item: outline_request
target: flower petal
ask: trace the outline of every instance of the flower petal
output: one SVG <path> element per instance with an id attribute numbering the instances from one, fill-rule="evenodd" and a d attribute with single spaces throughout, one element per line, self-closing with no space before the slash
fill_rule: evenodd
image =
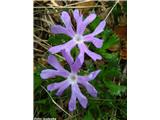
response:
<path id="1" fill-rule="evenodd" d="M 89 57 L 90 56 L 94 61 L 99 60 L 103 59 L 102 58 L 100 55 L 93 52 L 89 50 L 85 51 L 86 53 L 86 55 L 87 53 Z"/>
<path id="2" fill-rule="evenodd" d="M 83 15 L 81 14 L 80 13 L 78 9 L 76 9 L 75 11 L 74 9 L 73 15 L 76 21 L 77 27 L 77 34 L 83 34 L 84 31 L 86 27 L 83 22 Z"/>
<path id="3" fill-rule="evenodd" d="M 61 45 L 56 46 L 49 48 L 51 49 L 47 50 L 53 54 L 61 52 L 63 50 L 67 50 L 65 51 L 70 52 L 72 48 L 76 45 L 76 42 L 73 40 L 71 40 Z"/>
<path id="4" fill-rule="evenodd" d="M 92 22 L 96 17 L 96 14 L 93 13 L 89 15 L 84 21 L 85 26 L 86 26 Z"/>
<path id="5" fill-rule="evenodd" d="M 71 87 L 72 91 L 71 97 L 68 105 L 69 107 L 69 111 L 71 111 L 71 112 L 75 110 L 76 108 L 76 95 L 74 89 L 73 91 L 73 87 Z"/>
<path id="6" fill-rule="evenodd" d="M 50 69 L 45 69 L 47 70 L 42 70 L 40 74 L 41 78 L 44 79 L 54 78 L 56 76 L 61 76 L 65 78 L 67 78 L 69 74 L 69 72 L 68 71 L 64 69 L 65 70 L 58 70 L 58 71 Z"/>
<path id="7" fill-rule="evenodd" d="M 61 18 L 64 23 L 66 27 L 72 35 L 72 37 L 75 33 L 73 30 L 71 20 L 69 14 L 65 11 L 63 11 L 61 17 Z"/>
<path id="8" fill-rule="evenodd" d="M 88 77 L 89 77 L 89 81 L 95 79 L 97 75 L 98 75 L 101 70 L 97 70 L 92 72 L 91 72 Z"/>
<path id="9" fill-rule="evenodd" d="M 52 91 L 58 89 L 66 83 L 69 81 L 66 80 L 61 82 L 49 84 L 47 87 L 48 92 L 49 91 Z"/>
<path id="10" fill-rule="evenodd" d="M 85 43 L 86 42 L 92 42 L 95 47 L 100 48 L 102 47 L 103 41 L 104 40 L 94 37 L 91 35 L 89 36 L 88 35 L 84 36 Z"/>
<path id="11" fill-rule="evenodd" d="M 66 51 L 66 52 L 70 53 L 71 49 L 75 47 L 76 46 L 76 42 L 73 40 L 72 40 L 68 41 L 68 42 L 64 44 L 64 48 Z"/>
<path id="12" fill-rule="evenodd" d="M 90 95 L 94 97 L 97 97 L 97 90 L 89 83 L 88 82 L 81 79 L 78 79 L 78 83 L 82 84 L 87 90 Z"/>
<path id="13" fill-rule="evenodd" d="M 91 57 L 94 61 L 99 60 L 103 59 L 102 58 L 100 55 L 93 52 L 89 50 L 87 46 L 85 44 L 81 44 L 83 49 L 87 55 Z"/>
<path id="14" fill-rule="evenodd" d="M 69 14 L 65 11 L 63 11 L 61 17 L 61 18 L 64 23 L 66 27 L 70 27 L 71 25 L 71 20 Z"/>
<path id="15" fill-rule="evenodd" d="M 78 45 L 79 51 L 80 51 L 78 56 L 76 57 L 79 58 L 75 60 L 79 60 L 80 60 L 81 66 L 83 64 L 84 60 L 85 49 L 83 43 L 79 44 Z M 77 62 L 78 62 L 79 61 L 77 61 Z"/>
<path id="16" fill-rule="evenodd" d="M 78 20 L 80 21 L 77 23 L 77 34 L 82 35 L 84 32 L 86 28 L 86 24 L 85 26 L 83 22 L 81 21 L 83 20 Z"/>
<path id="17" fill-rule="evenodd" d="M 64 90 L 68 88 L 70 84 L 67 79 L 64 84 L 61 86 L 60 87 L 56 94 L 58 96 L 63 95 L 61 94 L 65 91 Z"/>
<path id="18" fill-rule="evenodd" d="M 54 67 L 55 69 L 59 70 L 60 69 L 64 69 L 60 64 L 56 58 L 55 56 L 51 55 L 49 55 L 48 58 L 48 63 Z"/>
<path id="19" fill-rule="evenodd" d="M 99 73 L 101 70 L 97 70 L 92 72 L 87 76 L 78 76 L 78 80 L 83 81 L 90 81 L 96 78 L 96 77 Z"/>
<path id="20" fill-rule="evenodd" d="M 55 34 L 65 34 L 71 37 L 75 36 L 73 34 L 73 33 L 66 28 L 60 25 L 53 25 L 51 28 L 51 32 Z"/>
<path id="21" fill-rule="evenodd" d="M 91 72 L 88 77 L 89 77 L 89 80 L 91 80 L 95 79 L 98 74 L 99 74 L 101 70 L 98 70 Z"/>
<path id="22" fill-rule="evenodd" d="M 73 12 L 74 19 L 75 19 L 77 23 L 80 16 L 79 10 L 77 9 L 76 8 Z"/>
<path id="23" fill-rule="evenodd" d="M 47 79 L 56 77 L 55 76 L 55 72 L 57 71 L 50 69 L 45 69 L 47 70 L 42 70 L 40 74 L 40 77 L 43 79 Z"/>
<path id="24" fill-rule="evenodd" d="M 74 62 L 73 58 L 69 52 L 66 52 L 66 50 L 62 50 L 62 54 L 65 59 L 68 63 L 70 65 L 72 65 Z"/>
<path id="25" fill-rule="evenodd" d="M 91 14 L 83 21 L 82 22 L 82 18 L 83 20 L 82 15 L 78 22 L 77 25 L 78 23 L 77 28 L 77 33 L 82 35 L 84 32 L 88 24 L 90 24 L 96 17 L 96 15 L 95 14 Z"/>
<path id="26" fill-rule="evenodd" d="M 63 45 L 59 45 L 49 48 L 49 50 L 47 50 L 53 54 L 58 53 L 62 50 L 64 49 L 64 45 L 62 44 Z"/>
<path id="27" fill-rule="evenodd" d="M 71 69 L 73 73 L 77 73 L 78 72 L 82 65 L 81 61 L 80 61 L 79 57 L 77 57 L 74 64 L 72 66 L 71 64 Z"/>
<path id="28" fill-rule="evenodd" d="M 106 24 L 105 20 L 104 22 L 103 20 L 96 28 L 93 33 L 90 33 L 94 36 L 102 32 L 103 31 Z"/>
<path id="29" fill-rule="evenodd" d="M 56 71 L 56 75 L 59 76 L 63 76 L 61 77 L 67 78 L 70 73 L 67 71 L 67 70 L 64 69 Z"/>
<path id="30" fill-rule="evenodd" d="M 76 97 L 77 97 L 82 107 L 85 108 L 87 107 L 88 100 L 87 99 L 81 92 L 77 84 L 74 84 L 72 85 L 73 89 L 72 90 L 76 93 Z"/>

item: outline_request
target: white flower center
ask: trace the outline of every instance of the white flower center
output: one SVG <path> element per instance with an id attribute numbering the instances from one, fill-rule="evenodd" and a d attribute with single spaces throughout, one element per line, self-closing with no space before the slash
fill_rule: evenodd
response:
<path id="1" fill-rule="evenodd" d="M 68 76 L 67 80 L 72 84 L 78 83 L 77 82 L 77 74 L 72 73 Z"/>
<path id="2" fill-rule="evenodd" d="M 81 43 L 85 40 L 83 40 L 83 36 L 78 34 L 75 34 L 74 39 L 77 44 Z"/>

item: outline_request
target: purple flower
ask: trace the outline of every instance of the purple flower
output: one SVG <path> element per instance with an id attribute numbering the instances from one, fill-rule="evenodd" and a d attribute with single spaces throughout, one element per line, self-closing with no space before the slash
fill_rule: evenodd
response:
<path id="1" fill-rule="evenodd" d="M 56 25 L 52 26 L 51 31 L 55 34 L 65 34 L 71 37 L 71 40 L 66 43 L 65 43 L 61 45 L 55 46 L 50 48 L 49 51 L 50 52 L 53 54 L 57 53 L 64 49 L 67 51 L 70 56 L 72 56 L 71 55 L 70 51 L 77 45 L 80 51 L 78 57 L 80 60 L 81 64 L 83 64 L 84 60 L 84 55 L 85 53 L 89 56 L 95 61 L 97 60 L 101 60 L 102 58 L 100 55 L 93 52 L 88 49 L 87 45 L 85 45 L 85 41 L 86 43 L 91 42 L 95 47 L 100 48 L 101 48 L 104 40 L 94 37 L 103 31 L 106 23 L 105 21 L 100 22 L 100 23 L 93 32 L 87 35 L 83 35 L 85 30 L 87 26 L 88 25 L 96 18 L 96 14 L 91 14 L 86 18 L 83 21 L 83 16 L 76 8 L 73 13 L 74 18 L 76 21 L 77 25 L 76 29 L 78 30 L 74 31 L 72 26 L 71 19 L 68 13 L 64 11 L 62 13 L 61 18 L 65 26 L 65 27 L 58 25 Z"/>
<path id="2" fill-rule="evenodd" d="M 95 70 L 97 71 L 92 72 L 87 76 L 81 76 L 77 74 L 81 66 L 80 61 L 81 60 L 77 60 L 74 62 L 72 58 L 71 58 L 64 49 L 62 52 L 62 56 L 63 55 L 70 66 L 71 72 L 68 71 L 63 68 L 57 60 L 55 56 L 51 55 L 48 58 L 48 63 L 56 69 L 50 69 L 42 70 L 41 74 L 40 75 L 42 79 L 44 79 L 53 78 L 57 76 L 61 76 L 65 78 L 65 80 L 61 82 L 51 84 L 47 86 L 48 91 L 50 91 L 57 90 L 57 91 L 56 95 L 58 96 L 62 95 L 62 94 L 66 88 L 67 89 L 71 84 L 71 92 L 72 90 L 71 98 L 69 102 L 69 111 L 74 111 L 76 108 L 76 102 L 77 98 L 83 108 L 86 108 L 87 106 L 88 101 L 86 97 L 82 94 L 80 90 L 79 85 L 80 84 L 85 87 L 88 92 L 91 96 L 95 97 L 97 96 L 97 92 L 95 88 L 88 82 L 92 80 L 99 74 L 100 70 Z"/>

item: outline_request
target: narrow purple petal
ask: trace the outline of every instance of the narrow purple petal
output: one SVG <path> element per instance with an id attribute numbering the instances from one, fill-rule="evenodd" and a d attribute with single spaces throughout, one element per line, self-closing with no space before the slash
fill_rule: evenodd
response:
<path id="1" fill-rule="evenodd" d="M 72 65 L 74 62 L 73 58 L 70 53 L 71 52 L 66 52 L 66 50 L 62 50 L 62 54 L 65 59 L 68 63 L 70 65 Z"/>
<path id="2" fill-rule="evenodd" d="M 87 53 L 89 57 L 90 56 L 94 61 L 99 60 L 103 59 L 102 58 L 100 55 L 93 52 L 89 50 L 85 51 L 86 53 L 86 55 Z"/>
<path id="3" fill-rule="evenodd" d="M 60 85 L 60 87 L 56 94 L 57 96 L 61 96 L 64 91 L 64 90 L 68 88 L 70 84 L 67 80 L 61 87 Z"/>
<path id="4" fill-rule="evenodd" d="M 71 69 L 73 73 L 77 73 L 78 72 L 82 65 L 81 61 L 80 61 L 79 57 L 77 57 L 74 64 L 72 66 L 71 64 Z"/>
<path id="5" fill-rule="evenodd" d="M 75 33 L 73 30 L 71 20 L 69 14 L 65 11 L 63 11 L 61 17 L 61 18 L 64 23 L 66 27 L 72 35 L 72 37 Z"/>
<path id="6" fill-rule="evenodd" d="M 84 24 L 87 26 L 89 24 L 96 18 L 96 14 L 93 13 L 91 14 L 84 20 Z"/>
<path id="7" fill-rule="evenodd" d="M 77 9 L 76 8 L 73 12 L 74 19 L 75 19 L 77 23 L 80 16 L 79 10 Z"/>
<path id="8" fill-rule="evenodd" d="M 51 55 L 49 55 L 48 58 L 48 63 L 54 67 L 55 69 L 59 70 L 60 69 L 64 69 L 60 64 L 56 58 L 55 56 Z"/>
<path id="9" fill-rule="evenodd" d="M 86 24 L 85 26 L 83 22 L 82 21 L 82 20 L 79 20 L 78 24 L 77 22 L 77 34 L 78 34 L 82 35 L 84 32 L 86 28 Z"/>
<path id="10" fill-rule="evenodd" d="M 58 53 L 62 50 L 64 49 L 64 45 L 62 44 L 63 45 L 59 45 L 49 48 L 49 50 L 47 50 L 53 54 Z"/>
<path id="11" fill-rule="evenodd" d="M 72 32 L 70 32 L 67 28 L 63 27 L 60 25 L 53 25 L 51 28 L 51 32 L 55 34 L 65 34 L 71 37 L 75 36 L 74 35 Z"/>
<path id="12" fill-rule="evenodd" d="M 70 52 L 72 48 L 74 48 L 76 46 L 76 42 L 73 40 L 72 40 L 68 41 L 68 42 L 64 44 L 64 49 L 67 51 L 65 52 Z"/>
<path id="13" fill-rule="evenodd" d="M 79 58 L 75 60 L 80 60 L 81 64 L 82 65 L 84 61 L 85 48 L 83 46 L 85 45 L 82 43 L 80 44 L 78 44 L 79 51 L 80 51 L 78 56 L 76 57 Z"/>
<path id="14" fill-rule="evenodd" d="M 40 74 L 40 77 L 43 79 L 54 78 L 55 76 L 55 70 L 49 69 L 45 69 L 47 70 L 42 70 Z"/>
<path id="15" fill-rule="evenodd" d="M 89 81 L 95 79 L 98 74 L 99 74 L 101 70 L 97 70 L 92 72 L 91 72 L 88 77 L 89 77 Z"/>
<path id="16" fill-rule="evenodd" d="M 69 81 L 66 80 L 58 83 L 53 83 L 47 86 L 47 90 L 50 91 L 52 91 L 58 89 Z"/>
<path id="17" fill-rule="evenodd" d="M 77 96 L 78 100 L 83 108 L 86 108 L 87 106 L 88 100 L 87 99 L 81 92 L 78 85 L 76 84 L 74 84 L 72 85 L 73 89 L 72 89 L 76 94 L 76 98 Z"/>
<path id="18" fill-rule="evenodd" d="M 63 11 L 61 17 L 61 18 L 64 23 L 66 27 L 70 27 L 71 26 L 71 22 L 69 14 L 65 11 Z"/>
<path id="19" fill-rule="evenodd" d="M 89 35 L 85 36 L 84 35 L 85 42 L 92 42 L 95 47 L 100 48 L 102 47 L 103 41 L 104 40 L 91 36 L 93 35 L 87 36 Z"/>
<path id="20" fill-rule="evenodd" d="M 101 70 L 97 70 L 92 72 L 87 76 L 78 76 L 78 80 L 83 81 L 89 81 L 94 80 Z"/>
<path id="21" fill-rule="evenodd" d="M 80 13 L 78 9 L 76 9 L 75 11 L 74 9 L 73 15 L 76 21 L 77 27 L 77 34 L 83 34 L 84 31 L 86 27 L 83 22 L 83 15 L 81 14 Z"/>
<path id="22" fill-rule="evenodd" d="M 93 33 L 90 33 L 94 36 L 102 32 L 103 31 L 106 24 L 105 20 L 104 22 L 103 20 L 96 28 Z"/>
<path id="23" fill-rule="evenodd" d="M 68 105 L 69 109 L 70 112 L 71 110 L 71 112 L 75 110 L 76 108 L 76 95 L 74 89 L 73 91 L 73 87 L 71 87 L 72 91 L 71 97 Z"/>
<path id="24" fill-rule="evenodd" d="M 90 24 L 96 17 L 96 15 L 95 14 L 91 14 L 83 21 L 82 22 L 83 17 L 82 19 L 83 16 L 80 17 L 78 22 L 77 25 L 77 33 L 82 35 L 84 32 L 88 24 Z"/>
<path id="25" fill-rule="evenodd" d="M 66 70 L 65 69 L 61 69 L 61 70 L 56 71 L 56 75 L 59 76 L 63 76 L 61 77 L 67 78 L 70 73 Z"/>
<path id="26" fill-rule="evenodd" d="M 71 40 L 61 45 L 55 46 L 50 48 L 49 51 L 50 52 L 53 54 L 61 52 L 63 50 L 67 50 L 65 51 L 70 52 L 72 48 L 76 45 L 76 42 L 73 40 Z"/>
<path id="27" fill-rule="evenodd" d="M 65 56 L 65 60 L 69 63 L 68 64 L 71 66 L 74 62 L 73 58 L 71 54 L 71 50 L 76 46 L 76 42 L 73 40 L 71 40 L 66 43 L 64 48 L 66 49 L 64 50 L 62 50 L 62 54 L 64 58 Z"/>
<path id="28" fill-rule="evenodd" d="M 89 83 L 88 82 L 81 79 L 78 79 L 78 83 L 82 84 L 87 90 L 90 95 L 94 97 L 97 97 L 97 90 Z"/>
<path id="29" fill-rule="evenodd" d="M 93 52 L 89 50 L 87 46 L 85 44 L 81 44 L 83 48 L 83 49 L 87 55 L 91 57 L 94 61 L 99 60 L 103 59 L 102 58 L 100 55 Z"/>
<path id="30" fill-rule="evenodd" d="M 69 74 L 69 72 L 68 71 L 64 69 L 65 70 L 58 70 L 58 71 L 50 69 L 45 69 L 47 70 L 42 70 L 40 74 L 41 78 L 44 79 L 54 78 L 56 76 L 61 76 L 65 78 L 67 78 Z"/>

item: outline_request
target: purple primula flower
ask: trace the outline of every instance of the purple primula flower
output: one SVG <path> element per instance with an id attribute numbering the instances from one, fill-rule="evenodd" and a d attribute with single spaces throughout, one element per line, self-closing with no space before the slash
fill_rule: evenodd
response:
<path id="1" fill-rule="evenodd" d="M 64 49 L 62 52 L 62 56 L 63 55 L 70 66 L 71 72 L 68 71 L 63 68 L 57 60 L 55 56 L 51 55 L 48 58 L 48 63 L 54 67 L 56 69 L 47 69 L 42 71 L 40 75 L 42 79 L 44 79 L 53 78 L 57 76 L 61 76 L 65 78 L 65 80 L 61 82 L 51 84 L 47 86 L 47 89 L 50 91 L 57 90 L 57 91 L 56 95 L 58 96 L 62 95 L 62 94 L 66 88 L 67 89 L 71 84 L 71 90 L 72 92 L 71 97 L 69 103 L 69 111 L 74 111 L 76 108 L 76 102 L 77 98 L 83 108 L 86 108 L 87 106 L 88 101 L 86 97 L 82 94 L 80 90 L 79 85 L 80 84 L 85 87 L 88 92 L 91 96 L 95 97 L 97 96 L 97 92 L 95 88 L 88 82 L 92 80 L 99 74 L 100 70 L 95 70 L 97 71 L 92 72 L 87 76 L 81 76 L 77 74 L 81 66 L 80 61 L 81 60 L 77 60 L 74 62 L 73 60 Z M 77 59 L 79 59 L 78 57 Z"/>
<path id="2" fill-rule="evenodd" d="M 55 46 L 50 48 L 49 51 L 50 52 L 53 54 L 57 53 L 64 49 L 67 51 L 70 56 L 71 56 L 70 52 L 72 48 L 73 48 L 77 45 L 80 51 L 78 57 L 80 60 L 81 64 L 83 64 L 84 60 L 84 55 L 85 53 L 89 56 L 95 61 L 97 60 L 101 60 L 102 58 L 100 55 L 93 52 L 88 49 L 87 45 L 85 45 L 85 42 L 91 42 L 95 47 L 100 48 L 102 47 L 103 41 L 104 40 L 95 37 L 95 36 L 103 31 L 106 23 L 105 21 L 100 22 L 100 23 L 93 32 L 87 35 L 83 35 L 86 28 L 88 24 L 89 24 L 96 18 L 96 14 L 92 13 L 86 18 L 83 21 L 83 16 L 84 15 L 80 14 L 79 10 L 75 9 L 73 13 L 74 18 L 76 21 L 77 25 L 77 29 L 75 32 L 73 29 L 70 17 L 68 13 L 64 11 L 62 13 L 61 18 L 64 23 L 65 27 L 58 25 L 53 25 L 51 29 L 52 33 L 57 34 L 65 34 L 71 37 L 71 40 L 66 43 L 65 43 L 61 45 Z"/>

